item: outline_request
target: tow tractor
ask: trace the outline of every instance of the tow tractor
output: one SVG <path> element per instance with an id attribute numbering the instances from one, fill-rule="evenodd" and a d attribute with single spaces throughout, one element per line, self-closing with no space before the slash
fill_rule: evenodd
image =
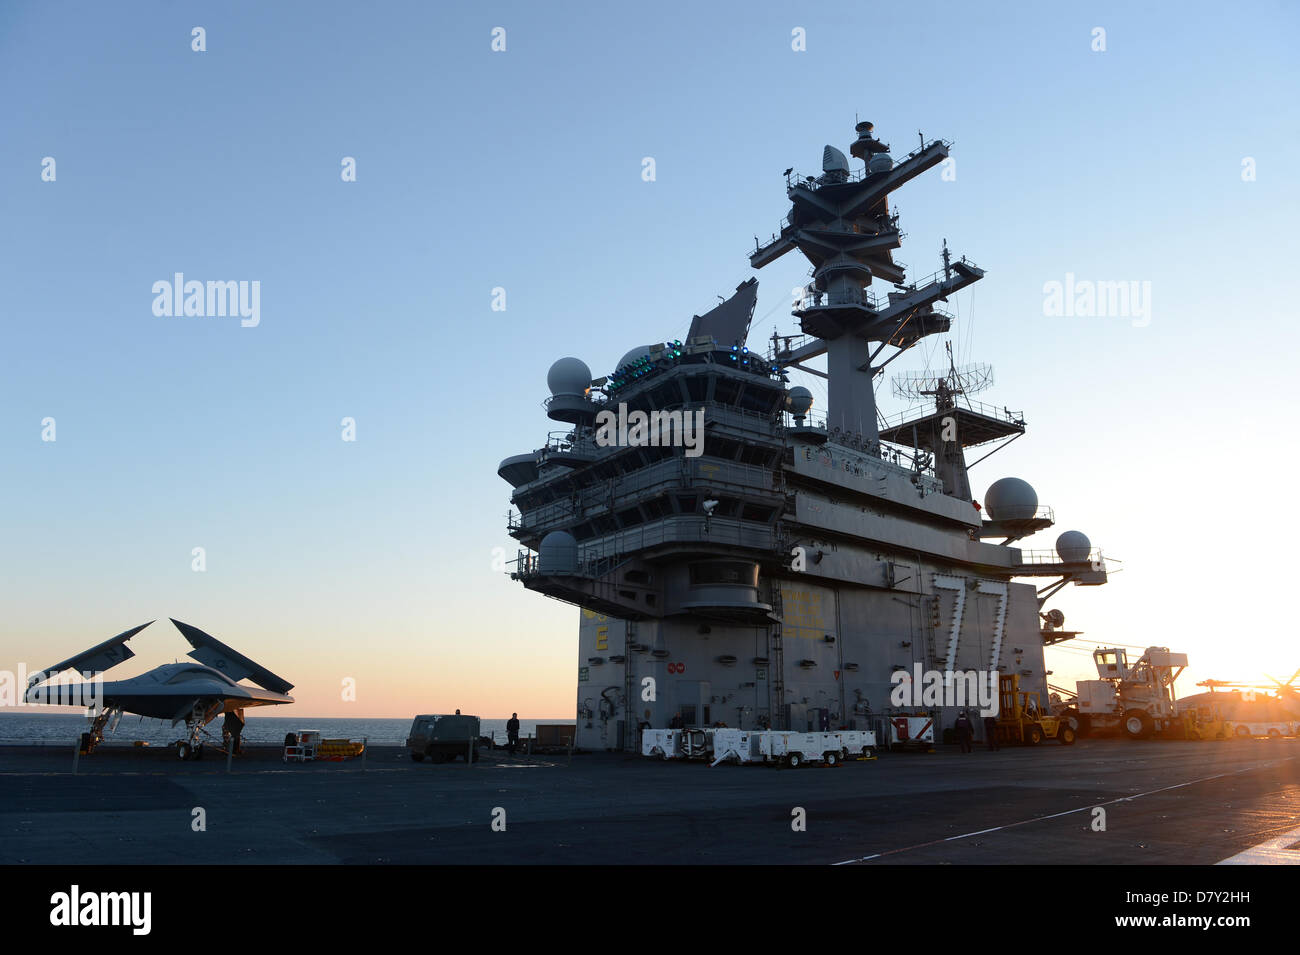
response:
<path id="1" fill-rule="evenodd" d="M 1066 746 L 1075 743 L 1076 732 L 1066 719 L 1044 712 L 1038 691 L 1020 691 L 1018 674 L 999 676 L 999 714 L 997 718 L 997 734 L 1000 742 L 1036 745 L 1046 739 L 1053 739 Z"/>

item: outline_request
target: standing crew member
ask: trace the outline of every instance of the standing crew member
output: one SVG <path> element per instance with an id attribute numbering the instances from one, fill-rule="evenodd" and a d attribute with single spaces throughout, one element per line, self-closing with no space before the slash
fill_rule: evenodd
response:
<path id="1" fill-rule="evenodd" d="M 508 750 L 511 755 L 514 755 L 518 744 L 519 732 L 519 722 L 517 718 L 517 713 L 512 713 L 512 717 L 507 723 L 506 729 L 508 738 Z"/>
<path id="2" fill-rule="evenodd" d="M 972 752 L 971 742 L 973 735 L 973 726 L 965 710 L 962 710 L 955 723 L 955 732 L 963 753 L 968 753 Z"/>
<path id="3" fill-rule="evenodd" d="M 242 754 L 241 738 L 242 730 L 245 724 L 241 710 L 231 710 L 226 713 L 223 723 L 223 735 L 228 741 L 229 752 L 236 754 Z"/>

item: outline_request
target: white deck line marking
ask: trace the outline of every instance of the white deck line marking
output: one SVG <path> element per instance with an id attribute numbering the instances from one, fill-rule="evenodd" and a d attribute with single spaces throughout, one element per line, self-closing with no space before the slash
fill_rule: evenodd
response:
<path id="1" fill-rule="evenodd" d="M 1280 835 L 1220 861 L 1215 865 L 1300 865 L 1300 851 L 1287 848 L 1300 841 L 1300 827 Z"/>
<path id="2" fill-rule="evenodd" d="M 1036 817 L 1004 825 L 958 835 L 862 857 L 834 863 L 831 865 L 843 865 L 852 864 L 942 843 L 1000 831 L 1036 822 L 1043 821 L 1118 803 L 1132 801 L 1147 796 L 1182 788 L 1203 782 L 1266 768 L 1298 758 L 1289 756 L 1288 758 L 1245 768 L 1233 772 L 1217 774 L 1154 790 L 1125 797 L 1121 797 L 1104 802 L 1096 803 L 1049 815 Z"/>

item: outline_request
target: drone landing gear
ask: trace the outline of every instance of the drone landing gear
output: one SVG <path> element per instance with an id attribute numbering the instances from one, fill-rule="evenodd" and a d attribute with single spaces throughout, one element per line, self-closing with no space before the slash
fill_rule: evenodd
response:
<path id="1" fill-rule="evenodd" d="M 177 751 L 178 758 L 183 761 L 196 760 L 202 760 L 204 753 L 204 743 L 199 737 L 202 730 L 202 724 L 196 723 L 191 726 L 189 740 L 178 740 L 175 744 Z"/>
<path id="2" fill-rule="evenodd" d="M 88 731 L 81 734 L 80 743 L 80 753 L 88 756 L 104 739 L 104 729 L 110 718 L 116 715 L 120 718 L 121 712 L 113 706 L 98 713 L 93 717 Z"/>
<path id="3" fill-rule="evenodd" d="M 190 718 L 187 722 L 189 733 L 189 740 L 178 740 L 175 744 L 177 751 L 178 758 L 183 761 L 203 759 L 204 743 L 200 738 L 208 722 L 220 712 L 220 706 L 205 706 L 200 703 L 193 706 Z"/>
<path id="4" fill-rule="evenodd" d="M 204 745 L 201 741 L 197 743 L 181 740 L 176 743 L 178 758 L 184 761 L 192 760 L 202 760 L 204 752 Z"/>

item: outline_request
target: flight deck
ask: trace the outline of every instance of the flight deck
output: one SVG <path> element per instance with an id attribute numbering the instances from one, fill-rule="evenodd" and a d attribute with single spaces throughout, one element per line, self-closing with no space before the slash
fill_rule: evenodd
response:
<path id="1" fill-rule="evenodd" d="M 0 863 L 96 864 L 757 864 L 1212 864 L 1246 854 L 1292 831 L 1297 848 L 1274 852 L 1269 862 L 1300 860 L 1300 740 L 1187 742 L 1085 739 L 1070 747 L 922 754 L 889 754 L 874 760 L 796 769 L 661 762 L 617 753 L 515 758 L 494 751 L 474 765 L 413 763 L 401 747 L 371 747 L 364 762 L 284 764 L 278 747 L 250 747 L 227 774 L 224 758 L 182 762 L 172 752 L 105 745 L 73 768 L 72 747 L 0 747 Z M 194 831 L 195 809 L 203 809 L 205 831 Z M 792 826 L 797 808 L 805 811 L 803 832 Z"/>

